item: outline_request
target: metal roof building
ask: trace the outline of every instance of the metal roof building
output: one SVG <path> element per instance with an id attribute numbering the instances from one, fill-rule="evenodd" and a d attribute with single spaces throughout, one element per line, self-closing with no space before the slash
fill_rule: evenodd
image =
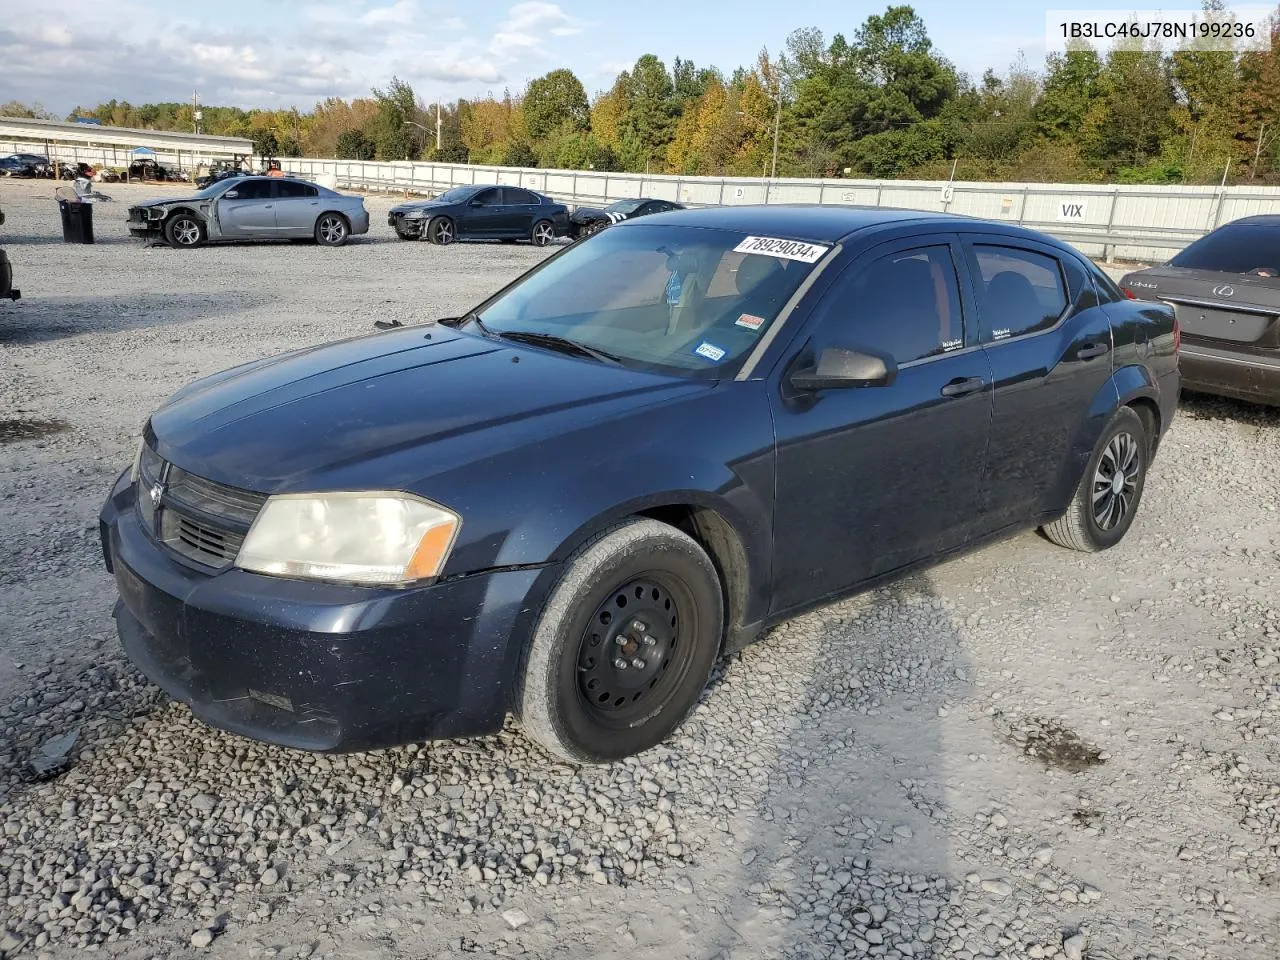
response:
<path id="1" fill-rule="evenodd" d="M 57 159 L 125 163 L 135 149 L 144 147 L 153 150 L 159 159 L 178 163 L 217 160 L 233 160 L 254 155 L 253 142 L 246 138 L 213 136 L 173 131 L 161 131 L 12 117 L 0 117 L 0 152 L 39 152 Z"/>

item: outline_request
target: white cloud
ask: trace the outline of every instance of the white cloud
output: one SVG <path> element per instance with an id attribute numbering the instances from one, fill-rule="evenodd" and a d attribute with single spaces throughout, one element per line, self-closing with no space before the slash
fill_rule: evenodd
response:
<path id="1" fill-rule="evenodd" d="M 89 8 L 53 26 L 38 9 L 22 6 L 7 14 L 0 28 L 0 63 L 4 63 L 5 98 L 40 101 L 56 113 L 114 98 L 139 103 L 190 99 L 194 87 L 204 103 L 249 106 L 298 106 L 304 109 L 327 96 L 367 96 L 372 87 L 384 85 L 393 74 L 411 84 L 425 99 L 479 96 L 510 80 L 535 76 L 563 61 L 565 38 L 577 35 L 584 27 L 556 3 L 536 0 L 514 3 L 500 16 L 482 22 L 459 0 L 316 0 L 279 18 L 273 4 L 263 16 L 232 23 L 222 12 L 209 22 L 197 21 L 199 6 L 165 19 L 157 14 L 175 9 L 164 0 L 116 0 L 106 8 Z"/>

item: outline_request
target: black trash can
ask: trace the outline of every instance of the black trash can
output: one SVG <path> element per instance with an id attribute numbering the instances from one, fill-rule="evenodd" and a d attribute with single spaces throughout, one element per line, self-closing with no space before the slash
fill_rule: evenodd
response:
<path id="1" fill-rule="evenodd" d="M 92 213 L 94 204 L 75 200 L 58 199 L 60 209 L 64 242 L 94 244 Z"/>

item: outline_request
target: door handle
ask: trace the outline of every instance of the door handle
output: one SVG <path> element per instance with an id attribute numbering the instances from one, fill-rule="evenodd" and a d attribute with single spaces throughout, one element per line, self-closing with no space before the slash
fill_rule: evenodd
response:
<path id="1" fill-rule="evenodd" d="M 1086 360 L 1095 358 L 1104 355 L 1110 351 L 1109 344 L 1101 342 L 1095 342 L 1086 344 L 1077 351 L 1076 356 L 1078 360 Z"/>
<path id="2" fill-rule="evenodd" d="M 942 387 L 941 394 L 945 397 L 958 397 L 982 390 L 985 386 L 985 381 L 980 377 L 970 377 L 968 378 L 958 378 L 951 381 Z"/>

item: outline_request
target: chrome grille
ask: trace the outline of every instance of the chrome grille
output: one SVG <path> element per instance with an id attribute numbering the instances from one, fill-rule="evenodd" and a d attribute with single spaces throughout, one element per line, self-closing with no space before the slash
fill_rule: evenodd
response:
<path id="1" fill-rule="evenodd" d="M 233 562 L 253 521 L 266 500 L 266 496 L 218 483 L 196 475 L 165 461 L 148 445 L 144 449 L 140 462 L 136 494 L 139 513 L 145 530 L 176 553 L 204 566 L 222 568 Z M 152 493 L 159 490 L 158 507 L 154 502 Z"/>

